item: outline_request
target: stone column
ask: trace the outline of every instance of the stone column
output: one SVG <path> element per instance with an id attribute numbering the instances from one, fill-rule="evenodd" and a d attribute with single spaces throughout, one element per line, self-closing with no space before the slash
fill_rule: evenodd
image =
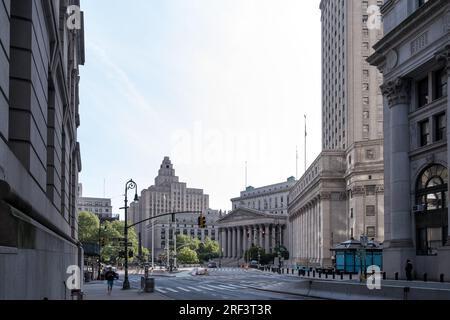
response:
<path id="1" fill-rule="evenodd" d="M 242 256 L 242 232 L 241 227 L 238 227 L 237 230 L 237 254 L 236 256 L 239 260 Z"/>
<path id="2" fill-rule="evenodd" d="M 227 258 L 231 258 L 232 256 L 232 236 L 231 229 L 229 228 L 227 228 Z"/>
<path id="3" fill-rule="evenodd" d="M 389 113 L 389 120 L 390 138 L 386 151 L 390 153 L 390 171 L 388 174 L 390 178 L 391 197 L 393 200 L 391 203 L 391 219 L 390 223 L 391 239 L 388 244 L 388 247 L 402 247 L 404 248 L 413 246 L 411 228 L 412 230 L 410 192 L 411 185 L 410 176 L 410 157 L 409 159 L 410 145 L 409 114 L 410 108 L 410 81 L 406 79 L 402 79 L 398 78 L 383 85 L 382 90 L 390 108 Z"/>
<path id="4" fill-rule="evenodd" d="M 226 255 L 226 241 L 227 243 L 226 236 L 226 230 L 223 228 L 220 229 L 221 243 L 221 252 L 224 258 Z"/>
<path id="5" fill-rule="evenodd" d="M 232 228 L 232 257 L 235 258 L 237 256 L 236 249 L 237 236 L 236 235 L 236 228 Z"/>
<path id="6" fill-rule="evenodd" d="M 244 251 L 248 250 L 248 243 L 247 232 L 247 228 L 245 225 L 243 228 L 243 251 L 246 252 Z"/>
<path id="7" fill-rule="evenodd" d="M 275 234 L 274 229 L 275 227 L 276 226 L 272 225 L 270 227 L 270 245 L 272 249 L 272 253 L 274 252 L 275 246 Z"/>
<path id="8" fill-rule="evenodd" d="M 264 243 L 263 237 L 264 239 L 264 232 L 263 225 L 260 225 L 258 226 L 259 230 L 259 247 L 264 248 L 264 244 L 263 241 Z"/>
<path id="9" fill-rule="evenodd" d="M 251 225 L 249 227 L 249 248 L 251 248 L 254 243 L 254 227 L 255 226 Z"/>
<path id="10" fill-rule="evenodd" d="M 265 227 L 265 246 L 264 246 L 266 254 L 268 254 L 270 250 L 269 248 L 270 232 L 270 228 L 269 230 L 270 225 L 268 224 L 266 224 Z"/>

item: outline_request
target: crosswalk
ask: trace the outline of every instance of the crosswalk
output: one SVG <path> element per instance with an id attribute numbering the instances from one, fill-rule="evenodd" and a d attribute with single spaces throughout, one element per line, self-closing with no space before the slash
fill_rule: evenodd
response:
<path id="1" fill-rule="evenodd" d="M 232 291 L 245 289 L 250 287 L 252 285 L 247 285 L 225 284 L 227 285 L 221 284 L 200 284 L 202 285 L 190 286 L 167 287 L 161 286 L 155 286 L 155 290 L 163 294 L 173 292 L 173 293 L 184 292 L 210 292 L 226 290 Z"/>

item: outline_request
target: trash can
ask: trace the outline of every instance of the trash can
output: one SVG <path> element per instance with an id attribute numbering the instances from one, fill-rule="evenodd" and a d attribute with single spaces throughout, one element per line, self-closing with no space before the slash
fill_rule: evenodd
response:
<path id="1" fill-rule="evenodd" d="M 149 293 L 153 293 L 154 291 L 154 278 L 149 278 L 141 277 L 141 289 L 145 292 Z"/>

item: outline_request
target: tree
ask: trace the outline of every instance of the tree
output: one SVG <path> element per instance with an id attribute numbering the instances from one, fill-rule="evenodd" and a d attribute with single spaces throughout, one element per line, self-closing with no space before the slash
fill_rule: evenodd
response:
<path id="1" fill-rule="evenodd" d="M 220 255 L 220 247 L 218 242 L 212 240 L 208 237 L 206 237 L 204 242 L 200 244 L 197 253 L 200 261 L 209 261 L 213 259 L 218 258 Z"/>
<path id="2" fill-rule="evenodd" d="M 79 220 L 79 225 L 78 234 L 80 242 L 85 243 L 98 243 L 98 239 L 99 219 L 94 213 L 84 211 L 79 213 L 78 222 Z"/>
<path id="3" fill-rule="evenodd" d="M 197 252 L 187 247 L 183 247 L 178 253 L 178 261 L 182 264 L 195 264 L 199 263 L 199 258 L 198 260 Z"/>
<path id="4" fill-rule="evenodd" d="M 186 235 L 178 235 L 177 238 L 177 249 L 181 249 L 185 247 L 187 247 L 191 249 L 192 250 L 197 251 L 199 247 L 201 242 L 197 239 L 196 238 L 192 238 Z"/>

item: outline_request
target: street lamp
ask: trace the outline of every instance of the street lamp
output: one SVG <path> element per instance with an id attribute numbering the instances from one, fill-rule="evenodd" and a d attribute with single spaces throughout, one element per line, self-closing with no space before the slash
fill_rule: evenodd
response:
<path id="1" fill-rule="evenodd" d="M 125 275 L 123 285 L 123 290 L 125 290 L 130 289 L 130 285 L 128 277 L 128 214 L 127 216 L 128 203 L 127 194 L 128 190 L 132 190 L 135 189 L 135 196 L 134 201 L 138 201 L 139 200 L 137 192 L 137 185 L 132 179 L 126 183 L 125 188 L 125 201 L 124 199 L 125 205 L 124 207 L 125 213 L 124 236 L 125 240 Z"/>
<path id="2" fill-rule="evenodd" d="M 361 282 L 366 280 L 366 275 L 365 277 L 366 271 L 366 250 L 368 243 L 368 237 L 364 235 L 363 234 L 360 238 L 360 242 L 361 246 L 360 251 L 360 280 Z"/>

